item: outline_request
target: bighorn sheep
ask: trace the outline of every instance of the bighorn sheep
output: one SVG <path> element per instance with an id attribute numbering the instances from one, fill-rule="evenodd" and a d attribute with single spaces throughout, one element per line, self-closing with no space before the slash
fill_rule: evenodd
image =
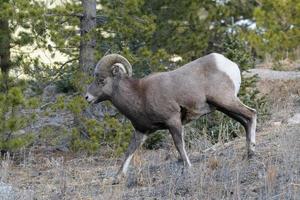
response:
<path id="1" fill-rule="evenodd" d="M 132 68 L 127 59 L 120 55 L 116 54 L 106 55 L 97 63 L 94 74 L 96 80 L 87 88 L 86 100 L 91 103 L 96 103 L 107 100 L 111 101 L 114 106 L 123 114 L 130 119 L 135 130 L 126 153 L 124 161 L 115 179 L 115 184 L 127 172 L 128 166 L 133 155 L 137 148 L 144 142 L 148 135 L 160 129 L 168 129 L 171 134 L 177 149 L 185 165 L 192 166 L 185 149 L 183 125 L 215 110 L 219 110 L 242 124 L 246 131 L 246 136 L 248 156 L 254 155 L 255 142 L 256 120 L 256 110 L 248 107 L 241 102 L 237 96 L 241 82 L 240 70 L 236 64 L 220 54 L 212 53 L 208 55 L 195 60 L 173 71 L 152 74 L 141 79 L 136 79 L 132 78 Z"/>

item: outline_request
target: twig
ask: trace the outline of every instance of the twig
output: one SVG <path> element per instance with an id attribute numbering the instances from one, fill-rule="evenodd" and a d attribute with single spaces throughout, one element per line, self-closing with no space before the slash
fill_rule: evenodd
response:
<path id="1" fill-rule="evenodd" d="M 49 102 L 45 104 L 41 106 L 40 105 L 40 109 L 43 109 L 49 105 L 56 103 L 57 102 Z"/>
<path id="2" fill-rule="evenodd" d="M 222 146 L 218 143 L 204 150 L 201 151 L 204 153 L 205 153 L 212 150 L 212 151 L 216 151 L 217 147 L 218 147 Z"/>
<path id="3" fill-rule="evenodd" d="M 50 102 L 46 103 L 41 106 L 40 105 L 40 109 L 43 109 L 48 106 L 53 104 L 57 103 L 57 100 L 53 102 Z M 70 98 L 74 97 L 75 96 L 80 95 L 80 92 L 77 92 L 73 93 L 74 94 L 67 96 Z"/>
<path id="4" fill-rule="evenodd" d="M 110 53 L 111 49 L 110 47 L 105 53 L 104 56 L 105 56 Z"/>
<path id="5" fill-rule="evenodd" d="M 62 73 L 61 71 L 62 71 L 65 66 L 69 63 L 74 62 L 72 61 L 78 60 L 78 57 L 71 59 L 62 64 L 59 68 L 56 74 L 55 74 L 53 79 L 52 80 L 48 85 L 54 82 Z"/>

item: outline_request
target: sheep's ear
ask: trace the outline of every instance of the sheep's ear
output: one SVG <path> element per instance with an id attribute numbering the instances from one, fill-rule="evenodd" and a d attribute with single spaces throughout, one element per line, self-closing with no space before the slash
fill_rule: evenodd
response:
<path id="1" fill-rule="evenodd" d="M 119 63 L 117 63 L 113 65 L 112 68 L 112 75 L 115 76 L 120 76 L 125 73 L 127 73 L 123 70 L 125 70 L 123 65 Z"/>

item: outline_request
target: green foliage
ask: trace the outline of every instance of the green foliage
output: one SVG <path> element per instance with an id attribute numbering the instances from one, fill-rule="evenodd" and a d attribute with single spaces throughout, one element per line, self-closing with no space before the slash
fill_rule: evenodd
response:
<path id="1" fill-rule="evenodd" d="M 239 94 L 239 96 L 242 101 L 242 102 L 251 107 L 256 109 L 258 113 L 258 121 L 261 122 L 266 121 L 264 120 L 268 119 L 269 113 L 269 106 L 265 95 L 262 95 L 257 88 L 256 85 L 258 78 L 257 76 L 253 76 L 255 77 L 245 78 L 244 76 L 243 81 Z"/>
<path id="2" fill-rule="evenodd" d="M 72 129 L 71 149 L 74 151 L 86 151 L 89 153 L 93 153 L 98 151 L 102 147 L 108 146 L 112 150 L 114 155 L 119 155 L 124 152 L 127 148 L 133 128 L 129 122 L 121 123 L 119 120 L 109 116 L 106 116 L 103 121 L 98 121 L 94 119 L 85 119 L 81 121 L 81 125 L 85 127 L 85 129 L 78 127 Z"/>
<path id="3" fill-rule="evenodd" d="M 79 116 L 83 110 L 84 109 L 87 107 L 87 103 L 85 99 L 81 96 L 76 96 L 70 100 L 66 106 L 68 110 L 70 110 L 75 116 Z"/>
<path id="4" fill-rule="evenodd" d="M 241 71 L 245 71 L 254 67 L 254 59 L 251 54 L 251 50 L 245 41 L 241 39 L 235 34 L 228 34 L 225 39 L 224 47 L 224 55 L 231 60 L 238 64 Z M 266 104 L 266 97 L 260 94 L 256 86 L 257 81 L 258 77 L 256 76 L 247 78 L 242 76 L 242 81 L 239 93 L 239 97 L 243 103 L 257 110 L 260 116 L 266 116 L 268 112 L 268 108 Z"/>
<path id="5" fill-rule="evenodd" d="M 222 47 L 223 49 L 221 50 L 225 56 L 226 57 L 238 64 L 241 71 L 242 71 L 253 68 L 254 66 L 254 59 L 252 55 L 251 54 L 250 48 L 247 46 L 246 42 L 240 39 L 237 34 L 229 33 L 224 37 L 224 42 Z"/>
<path id="6" fill-rule="evenodd" d="M 10 139 L 6 140 L 0 140 L 0 149 L 5 152 L 7 151 L 11 152 L 15 152 L 23 148 L 30 146 L 35 141 L 35 137 L 34 134 L 27 133 L 27 134 L 20 136 L 11 137 Z"/>
<path id="7" fill-rule="evenodd" d="M 5 151 L 3 152 L 9 151 L 11 152 L 19 150 L 21 148 L 26 147 L 32 143 L 34 139 L 33 135 L 28 133 L 22 134 L 18 134 L 18 131 L 26 126 L 29 122 L 34 120 L 34 116 L 30 116 L 22 114 L 18 112 L 24 105 L 28 105 L 32 108 L 36 106 L 37 102 L 33 99 L 26 100 L 23 95 L 22 88 L 25 84 L 22 81 L 18 82 L 11 82 L 7 85 L 15 85 L 2 93 L 0 93 L 0 150 Z M 1 86 L 3 83 L 1 81 Z"/>
<path id="8" fill-rule="evenodd" d="M 73 83 L 73 78 L 74 78 L 73 74 L 67 73 L 63 75 L 59 80 L 55 82 L 56 87 L 57 85 L 58 92 L 65 93 L 73 93 L 77 91 L 77 89 L 75 85 Z"/>
<path id="9" fill-rule="evenodd" d="M 69 135 L 68 130 L 65 129 L 60 127 L 52 126 L 44 126 L 40 132 L 37 141 L 47 146 L 48 147 L 58 147 L 66 144 L 63 144 L 64 142 L 69 141 Z"/>
<path id="10" fill-rule="evenodd" d="M 165 132 L 167 131 L 157 131 L 157 132 L 149 136 L 145 142 L 143 146 L 147 148 L 148 149 L 157 149 L 163 146 L 166 140 L 167 139 L 166 134 L 170 134 Z"/>
<path id="11" fill-rule="evenodd" d="M 121 153 L 126 149 L 129 143 L 130 137 L 133 131 L 133 129 L 130 123 L 131 122 L 126 121 L 123 125 L 118 119 L 106 115 L 103 125 L 106 131 L 104 138 L 113 149 L 116 149 L 116 154 L 120 154 Z"/>
<path id="12" fill-rule="evenodd" d="M 259 56 L 264 57 L 268 54 L 275 58 L 276 60 L 286 58 L 293 58 L 296 54 L 296 49 L 299 48 L 300 42 L 300 4 L 299 0 L 261 0 L 258 6 L 254 10 L 253 14 L 256 24 L 256 29 L 251 29 L 246 32 L 245 37 L 250 43 L 252 47 Z"/>
<path id="13" fill-rule="evenodd" d="M 76 152 L 77 151 L 87 151 L 88 153 L 92 153 L 96 152 L 99 148 L 99 142 L 94 139 L 96 138 L 83 138 L 81 133 L 80 133 L 79 129 L 75 128 L 73 129 L 72 130 L 72 136 L 71 145 L 71 149 Z"/>
<path id="14" fill-rule="evenodd" d="M 6 101 L 9 102 L 10 105 L 14 107 L 17 106 L 23 105 L 24 103 L 24 98 L 20 88 L 16 87 L 13 87 L 8 91 L 8 95 L 5 97 L 7 97 Z"/>
<path id="15" fill-rule="evenodd" d="M 29 109 L 33 109 L 38 107 L 40 103 L 40 99 L 37 97 L 33 97 L 28 99 L 27 99 L 25 107 Z"/>
<path id="16" fill-rule="evenodd" d="M 108 147 L 112 150 L 113 154 L 118 155 L 125 151 L 129 143 L 133 128 L 129 121 L 122 118 L 118 118 L 106 115 L 102 121 L 85 117 L 84 110 L 89 106 L 85 100 L 82 96 L 76 96 L 69 98 L 66 96 L 59 96 L 57 101 L 53 106 L 52 104 L 52 109 L 56 110 L 60 110 L 64 109 L 69 111 L 73 114 L 75 122 L 75 126 L 67 133 L 71 138 L 70 143 L 70 147 L 72 151 L 85 151 L 89 153 L 94 153 L 98 151 L 103 147 Z"/>

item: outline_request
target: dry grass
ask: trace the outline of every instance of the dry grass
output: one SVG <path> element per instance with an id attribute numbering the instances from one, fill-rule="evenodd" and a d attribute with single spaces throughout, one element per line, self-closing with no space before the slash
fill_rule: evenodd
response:
<path id="1" fill-rule="evenodd" d="M 258 154 L 254 159 L 249 161 L 244 158 L 245 152 L 245 145 L 244 138 L 219 146 L 215 150 L 205 153 L 195 152 L 191 148 L 189 152 L 193 166 L 190 170 L 186 170 L 177 161 L 175 149 L 150 151 L 140 150 L 134 158 L 127 179 L 119 185 L 111 185 L 111 178 L 117 170 L 120 164 L 120 159 L 111 159 L 98 156 L 73 156 L 54 153 L 46 155 L 40 152 L 31 152 L 23 164 L 16 164 L 9 158 L 2 161 L 1 176 L 2 181 L 16 188 L 15 195 L 16 199 L 41 199 L 162 199 L 292 199 L 297 199 L 300 194 L 300 171 L 300 139 L 297 131 L 300 127 L 281 126 L 277 128 L 268 128 L 259 133 L 257 149 Z"/>
<path id="2" fill-rule="evenodd" d="M 300 112 L 300 80 L 262 80 L 257 85 L 262 94 L 266 95 L 268 101 L 271 107 L 272 118 L 271 121 L 274 122 L 286 122 L 286 121 L 290 116 L 296 112 Z"/>
<path id="3" fill-rule="evenodd" d="M 258 68 L 262 68 L 278 70 L 285 71 L 295 71 L 300 70 L 300 47 L 293 52 L 294 56 L 291 56 L 294 58 L 289 58 L 288 56 L 278 61 L 271 56 L 270 55 L 266 55 L 263 62 L 255 66 Z"/>

